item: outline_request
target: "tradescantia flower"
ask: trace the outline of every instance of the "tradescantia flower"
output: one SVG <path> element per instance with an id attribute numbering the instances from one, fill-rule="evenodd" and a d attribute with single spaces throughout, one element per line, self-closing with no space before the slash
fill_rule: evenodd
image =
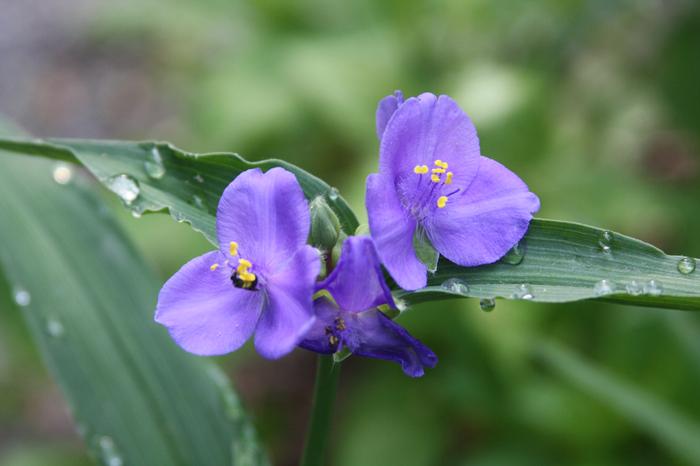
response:
<path id="1" fill-rule="evenodd" d="M 328 277 L 317 285 L 320 296 L 314 303 L 317 320 L 299 346 L 319 353 L 330 354 L 345 349 L 356 355 L 393 361 L 399 363 L 406 374 L 413 377 L 423 376 L 424 367 L 435 367 L 438 358 L 431 350 L 380 311 L 377 307 L 386 305 L 395 308 L 395 303 L 385 282 L 372 240 L 368 237 L 353 236 L 345 239 L 337 266 Z"/>
<path id="2" fill-rule="evenodd" d="M 426 93 L 404 100 L 401 92 L 380 100 L 377 111 L 377 133 L 380 140 L 379 173 L 368 175 L 366 198 L 370 230 L 382 262 L 399 285 L 405 289 L 417 289 L 426 286 L 427 267 L 416 255 L 414 237 L 427 239 L 438 253 L 455 263 L 464 266 L 474 266 L 496 262 L 524 236 L 534 213 L 539 209 L 539 200 L 519 177 L 499 163 L 481 155 L 476 129 L 469 118 L 449 96 Z"/>
<path id="3" fill-rule="evenodd" d="M 274 168 L 265 173 L 258 169 L 247 170 L 239 175 L 225 190 L 218 205 L 216 221 L 219 250 L 207 253 L 188 262 L 166 282 L 159 294 L 155 320 L 166 327 L 175 341 L 187 351 L 201 355 L 220 355 L 236 350 L 255 332 L 255 348 L 265 357 L 277 358 L 291 351 L 314 322 L 312 303 L 315 281 L 320 268 L 319 252 L 306 244 L 310 226 L 309 209 L 302 190 L 293 174 L 280 168 Z"/>

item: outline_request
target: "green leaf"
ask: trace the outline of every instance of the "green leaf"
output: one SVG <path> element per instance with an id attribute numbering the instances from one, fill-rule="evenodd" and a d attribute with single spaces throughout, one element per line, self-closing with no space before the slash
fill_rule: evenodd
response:
<path id="1" fill-rule="evenodd" d="M 100 181 L 122 198 L 125 204 L 137 215 L 150 211 L 160 211 L 167 209 L 176 220 L 190 223 L 194 229 L 204 234 L 209 241 L 216 245 L 215 216 L 219 198 L 226 187 L 240 172 L 257 167 L 266 170 L 277 166 L 285 168 L 295 174 L 309 200 L 323 195 L 337 215 L 343 229 L 348 234 L 353 233 L 359 224 L 346 202 L 339 196 L 338 191 L 316 177 L 293 165 L 280 160 L 266 160 L 258 162 L 250 162 L 233 153 L 196 154 L 182 151 L 167 143 L 78 140 L 16 140 L 0 139 L 0 149 L 30 155 L 38 155 L 64 161 L 78 161 L 88 168 Z"/>
<path id="2" fill-rule="evenodd" d="M 429 286 L 414 293 L 396 289 L 398 296 L 411 303 L 458 297 L 522 299 L 540 302 L 568 302 L 595 298 L 627 304 L 694 310 L 700 310 L 700 270 L 684 274 L 679 271 L 680 256 L 669 256 L 651 245 L 623 235 L 575 223 L 535 219 L 523 241 L 496 264 L 472 268 L 461 267 L 441 258 L 436 274 L 429 274 Z M 104 184 L 126 197 L 133 212 L 168 209 L 176 219 L 186 221 L 215 243 L 215 208 L 223 188 L 241 171 L 256 166 L 266 169 L 276 166 L 287 168 L 296 174 L 309 199 L 324 195 L 338 217 L 345 233 L 352 234 L 358 225 L 353 213 L 337 192 L 317 178 L 283 161 L 271 160 L 251 163 L 234 154 L 193 154 L 180 151 L 167 144 L 69 140 L 27 141 L 0 139 L 0 147 L 11 151 L 65 160 L 78 160 L 91 170 Z M 130 201 L 126 177 L 139 184 L 139 195 Z M 154 170 L 153 165 L 163 168 Z"/>
<path id="3" fill-rule="evenodd" d="M 187 354 L 175 345 L 164 329 L 152 321 L 159 284 L 83 177 L 76 176 L 65 186 L 52 181 L 52 168 L 55 164 L 45 160 L 11 156 L 0 149 L 3 158 L 0 183 L 0 266 L 45 361 L 68 401 L 77 426 L 91 452 L 104 464 L 167 465 L 255 465 L 267 464 L 257 446 L 254 432 L 226 378 L 210 361 Z"/>
<path id="4" fill-rule="evenodd" d="M 442 299 L 460 295 L 465 297 L 518 299 L 556 303 L 598 298 L 619 303 L 666 308 L 700 310 L 700 270 L 682 274 L 679 270 L 690 271 L 682 265 L 696 260 L 667 254 L 651 245 L 627 236 L 580 224 L 548 220 L 534 219 L 526 236 L 516 248 L 496 264 L 471 268 L 460 267 L 442 258 L 436 273 L 429 275 L 428 287 L 415 292 L 398 291 L 398 296 L 412 303 Z"/>
<path id="5" fill-rule="evenodd" d="M 691 464 L 700 464 L 700 426 L 674 410 L 663 401 L 630 384 L 618 379 L 612 374 L 594 366 L 562 347 L 553 343 L 546 343 L 539 347 L 537 353 L 540 359 L 558 374 L 607 405 L 621 415 L 655 438 L 672 453 L 684 458 Z"/>

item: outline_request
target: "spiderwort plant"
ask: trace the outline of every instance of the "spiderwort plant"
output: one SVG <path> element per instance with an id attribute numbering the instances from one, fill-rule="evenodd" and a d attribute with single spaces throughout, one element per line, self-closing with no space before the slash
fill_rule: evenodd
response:
<path id="1" fill-rule="evenodd" d="M 370 230 L 382 262 L 399 285 L 405 289 L 414 290 L 427 286 L 427 267 L 414 250 L 415 239 L 427 240 L 434 249 L 451 261 L 462 266 L 475 266 L 496 262 L 525 235 L 533 215 L 539 208 L 539 200 L 519 177 L 497 162 L 481 155 L 476 130 L 470 119 L 449 96 L 426 93 L 404 100 L 402 93 L 398 92 L 379 101 L 376 118 L 377 134 L 380 140 L 379 173 L 371 174 L 367 180 L 366 200 Z"/>
<path id="2" fill-rule="evenodd" d="M 265 173 L 258 169 L 247 170 L 239 175 L 225 190 L 218 205 L 216 221 L 219 250 L 207 253 L 188 262 L 164 284 L 159 295 L 155 320 L 167 328 L 175 341 L 185 350 L 200 355 L 219 355 L 237 350 L 255 333 L 255 346 L 259 353 L 268 358 L 278 358 L 290 352 L 313 324 L 312 297 L 320 263 L 318 251 L 306 244 L 310 226 L 309 208 L 301 188 L 293 174 L 281 168 L 274 168 Z"/>
<path id="3" fill-rule="evenodd" d="M 379 310 L 380 306 L 396 307 L 395 303 L 384 278 L 372 239 L 365 236 L 351 236 L 344 241 L 337 267 L 317 287 L 318 298 L 313 302 L 317 319 L 299 346 L 323 354 L 332 354 L 347 348 L 354 355 L 393 361 L 400 364 L 405 374 L 414 377 L 422 376 L 426 367 L 434 367 L 437 362 L 436 354 Z"/>

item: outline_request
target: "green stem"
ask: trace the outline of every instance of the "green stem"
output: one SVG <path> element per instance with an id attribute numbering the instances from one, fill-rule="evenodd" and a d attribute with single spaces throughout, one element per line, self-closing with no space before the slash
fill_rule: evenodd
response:
<path id="1" fill-rule="evenodd" d="M 333 407 L 340 368 L 339 364 L 334 363 L 333 356 L 319 355 L 311 415 L 301 466 L 322 466 L 324 455 L 329 434 Z"/>

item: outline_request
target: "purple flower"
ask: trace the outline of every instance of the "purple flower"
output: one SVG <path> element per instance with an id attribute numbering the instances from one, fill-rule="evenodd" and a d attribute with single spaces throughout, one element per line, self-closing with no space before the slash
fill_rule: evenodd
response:
<path id="1" fill-rule="evenodd" d="M 434 367 L 437 362 L 437 355 L 379 310 L 379 306 L 387 305 L 394 308 L 395 304 L 383 276 L 378 257 L 371 238 L 355 236 L 345 239 L 337 266 L 326 279 L 317 285 L 317 290 L 324 290 L 314 304 L 317 320 L 300 345 L 304 348 L 329 355 L 345 348 L 355 355 L 394 361 L 399 363 L 406 374 L 413 377 L 423 376 L 424 367 Z"/>
<path id="2" fill-rule="evenodd" d="M 462 266 L 474 266 L 496 262 L 525 235 L 533 214 L 539 209 L 539 200 L 519 177 L 494 160 L 481 156 L 476 130 L 470 119 L 449 96 L 425 93 L 404 101 L 401 92 L 380 100 L 377 111 L 377 132 L 380 138 L 379 173 L 368 175 L 366 198 L 370 229 L 382 262 L 399 285 L 408 290 L 422 288 L 427 284 L 426 265 L 419 260 L 414 249 L 414 235 L 425 236 L 437 251 L 451 261 Z"/>
<path id="3" fill-rule="evenodd" d="M 316 278 L 320 268 L 319 253 L 306 244 L 310 226 L 309 209 L 301 188 L 293 174 L 280 168 L 274 168 L 265 173 L 258 169 L 247 170 L 239 175 L 224 191 L 217 209 L 217 235 L 220 248 L 191 260 L 166 282 L 159 295 L 155 318 L 157 322 L 167 327 L 174 340 L 185 350 L 200 355 L 220 355 L 236 350 L 255 332 L 255 348 L 265 357 L 277 358 L 291 351 L 314 322 L 312 298 Z"/>

